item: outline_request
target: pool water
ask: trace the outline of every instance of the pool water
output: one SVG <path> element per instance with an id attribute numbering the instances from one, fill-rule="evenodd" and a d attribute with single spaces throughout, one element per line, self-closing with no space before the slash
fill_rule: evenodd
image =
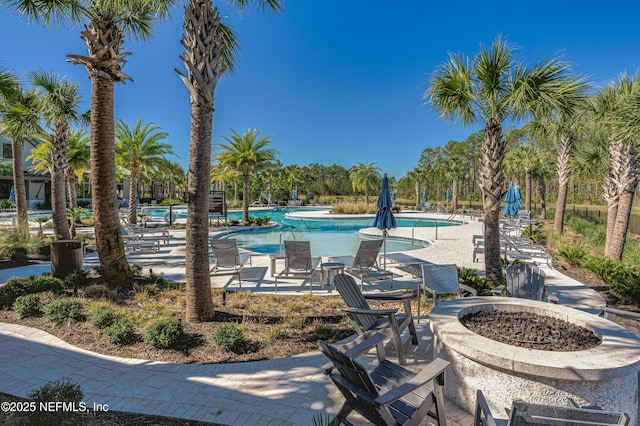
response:
<path id="1" fill-rule="evenodd" d="M 362 239 L 357 233 L 336 230 L 332 231 L 309 231 L 300 232 L 287 229 L 278 229 L 273 231 L 257 231 L 234 233 L 227 238 L 236 238 L 239 246 L 248 250 L 260 253 L 275 253 L 283 251 L 282 241 L 286 240 L 311 241 L 312 256 L 342 256 L 355 254 Z M 386 244 L 388 252 L 408 251 L 426 247 L 421 245 L 389 239 Z"/>
<path id="2" fill-rule="evenodd" d="M 270 217 L 270 221 L 281 224 L 284 228 L 270 229 L 232 233 L 226 238 L 233 238 L 237 239 L 239 246 L 250 251 L 265 254 L 283 252 L 283 240 L 306 240 L 311 241 L 311 248 L 313 256 L 342 256 L 355 254 L 362 238 L 358 233 L 360 229 L 373 227 L 373 216 L 366 217 L 358 216 L 342 218 L 321 218 L 299 217 L 286 214 L 301 211 L 313 211 L 309 208 L 277 208 L 274 209 L 251 210 L 248 215 L 256 217 Z M 386 252 L 394 252 L 415 250 L 429 245 L 425 242 L 418 244 L 391 238 L 386 241 Z M 398 227 L 436 227 L 436 221 L 429 219 L 402 217 L 396 217 Z M 154 218 L 161 218 L 166 216 L 169 208 L 155 207 L 148 207 L 145 213 Z M 185 219 L 187 215 L 186 207 L 174 207 L 172 211 L 176 218 Z M 242 220 L 242 211 L 229 212 L 227 216 L 229 220 Z M 459 221 L 446 222 L 439 220 L 437 226 L 454 226 L 463 223 Z M 316 209 L 316 211 L 327 210 L 326 209 Z"/>
<path id="3" fill-rule="evenodd" d="M 260 217 L 269 216 L 271 221 L 283 225 L 286 229 L 264 230 L 236 233 L 228 238 L 236 238 L 240 247 L 259 253 L 274 253 L 283 251 L 283 240 L 311 241 L 312 256 L 342 256 L 355 254 L 363 238 L 358 233 L 359 229 L 371 227 L 373 222 L 373 217 L 333 218 L 304 218 L 287 216 L 287 213 L 298 211 L 310 211 L 310 209 L 276 209 L 251 211 L 250 216 Z M 428 243 L 417 244 L 396 239 L 388 239 L 386 243 L 387 252 L 409 251 L 425 247 Z M 398 226 L 414 226 L 418 219 L 397 219 Z M 241 219 L 241 212 L 230 212 L 227 218 L 237 220 Z M 423 221 L 416 226 L 434 226 L 433 221 Z"/>

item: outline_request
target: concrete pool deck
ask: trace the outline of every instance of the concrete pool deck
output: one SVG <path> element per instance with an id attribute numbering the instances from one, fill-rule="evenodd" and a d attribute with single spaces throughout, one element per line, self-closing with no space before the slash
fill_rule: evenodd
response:
<path id="1" fill-rule="evenodd" d="M 88 403 L 107 404 L 111 410 L 161 415 L 235 425 L 273 424 L 286 425 L 311 425 L 314 415 L 321 413 L 336 414 L 342 403 L 342 397 L 320 368 L 327 360 L 317 351 L 280 359 L 237 364 L 187 365 L 105 356 L 74 347 L 42 331 L 12 324 L 0 324 L 0 391 L 23 396 L 50 380 L 68 377 L 80 383 Z M 472 235 L 482 233 L 482 223 L 473 220 L 462 226 L 440 227 L 435 240 L 435 228 L 415 228 L 416 237 L 431 241 L 433 246 L 406 253 L 413 257 L 435 263 L 455 263 L 460 266 L 481 269 L 484 263 L 473 263 Z M 184 230 L 174 230 L 169 246 L 162 246 L 158 252 L 135 253 L 128 256 L 130 263 L 140 265 L 145 273 L 150 270 L 171 280 L 184 281 Z M 605 303 L 597 294 L 580 283 L 542 265 L 549 283 L 561 290 L 560 304 L 578 307 L 602 307 Z M 274 283 L 269 270 L 270 261 L 267 255 L 256 255 L 243 276 L 242 288 L 258 292 L 274 292 Z M 408 355 L 411 366 L 418 368 L 429 362 L 433 355 L 433 337 L 429 329 L 429 322 L 423 319 L 419 325 L 420 345 L 410 348 Z M 396 264 L 387 264 L 394 273 L 394 289 L 415 289 L 419 281 Z M 0 271 L 0 283 L 12 277 L 50 272 L 50 264 L 37 265 Z M 447 402 L 447 420 L 450 425 L 468 426 L 474 423 L 471 414 Z M 278 282 L 279 294 L 305 294 L 309 292 L 308 284 L 301 285 L 300 280 L 283 280 Z M 237 278 L 223 275 L 212 280 L 213 287 L 223 287 L 232 280 L 230 289 L 238 289 Z M 365 286 L 365 291 L 383 291 L 389 289 L 388 280 Z M 337 294 L 333 286 L 322 288 L 316 283 L 313 290 L 314 294 Z M 411 237 L 411 229 L 392 229 L 391 236 Z M 85 269 L 98 265 L 97 255 L 84 257 Z M 368 233 L 380 232 L 369 228 Z"/>

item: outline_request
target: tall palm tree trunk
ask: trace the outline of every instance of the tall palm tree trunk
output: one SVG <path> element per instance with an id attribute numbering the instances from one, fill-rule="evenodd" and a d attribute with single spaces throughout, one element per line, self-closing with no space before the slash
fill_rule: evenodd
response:
<path id="1" fill-rule="evenodd" d="M 205 105 L 191 104 L 191 117 L 190 156 L 188 178 L 188 214 L 186 232 L 186 278 L 187 282 L 186 291 L 186 322 L 208 321 L 214 316 L 214 309 L 211 297 L 211 290 L 209 264 L 208 233 L 208 194 L 209 182 L 208 173 L 199 173 L 210 168 L 211 144 L 204 141 L 211 141 L 212 133 L 213 107 Z"/>
<path id="2" fill-rule="evenodd" d="M 494 122 L 486 124 L 485 133 L 485 138 L 482 145 L 482 158 L 480 178 L 480 187 L 483 195 L 485 238 L 485 265 L 486 277 L 494 283 L 499 283 L 502 279 L 502 269 L 500 249 L 500 225 L 499 221 L 500 213 L 500 205 L 503 193 L 505 180 L 502 165 L 505 153 L 505 144 L 501 136 L 501 127 L 499 123 Z"/>
<path id="3" fill-rule="evenodd" d="M 242 219 L 245 224 L 249 224 L 249 197 L 250 177 L 250 173 L 244 173 L 243 176 L 243 217 Z"/>
<path id="4" fill-rule="evenodd" d="M 612 242 L 613 240 L 613 231 L 615 227 L 621 192 L 620 184 L 621 180 L 621 172 L 625 167 L 625 161 L 622 157 L 624 149 L 624 142 L 620 137 L 612 140 L 610 146 L 611 160 L 610 169 L 603 186 L 603 192 L 604 198 L 607 203 L 607 219 L 606 238 L 604 254 L 608 258 L 610 255 Z"/>
<path id="5" fill-rule="evenodd" d="M 532 187 L 532 173 L 530 167 L 525 167 L 525 210 L 531 212 Z"/>
<path id="6" fill-rule="evenodd" d="M 562 135 L 560 139 L 560 149 L 558 155 L 558 165 L 559 185 L 558 196 L 556 204 L 556 211 L 554 221 L 554 231 L 562 234 L 564 229 L 564 219 L 567 199 L 570 176 L 570 171 L 569 164 L 571 159 L 573 144 L 572 139 L 566 135 Z"/>
<path id="7" fill-rule="evenodd" d="M 90 142 L 92 178 L 92 204 L 94 212 L 96 243 L 101 265 L 101 273 L 108 285 L 115 287 L 123 286 L 132 281 L 133 276 L 125 255 L 123 240 L 118 217 L 118 210 L 115 165 L 114 128 L 114 80 L 95 74 L 91 75 L 92 83 L 91 120 L 90 126 L 91 130 Z"/>
<path id="8" fill-rule="evenodd" d="M 173 200 L 176 198 L 175 195 L 176 194 L 175 187 L 175 183 L 174 176 L 172 175 L 169 176 L 168 187 L 168 194 L 170 199 Z"/>
<path id="9" fill-rule="evenodd" d="M 188 212 L 186 232 L 186 306 L 185 321 L 194 322 L 210 320 L 214 314 L 210 282 L 208 248 L 208 202 L 211 161 L 211 147 L 213 120 L 215 87 L 219 79 L 218 68 L 222 52 L 215 36 L 220 20 L 217 8 L 212 8 L 211 0 L 189 0 L 184 10 L 183 36 L 181 42 L 186 52 L 180 57 L 188 71 L 187 76 L 178 72 L 190 95 L 191 113 L 190 153 L 188 176 Z"/>
<path id="10" fill-rule="evenodd" d="M 622 169 L 620 175 L 620 182 L 622 189 L 620 194 L 614 228 L 611 233 L 611 241 L 606 244 L 605 256 L 614 260 L 621 260 L 623 254 L 634 197 L 637 189 L 638 181 L 638 177 L 637 158 L 635 149 L 630 144 L 625 144 L 622 154 L 621 159 L 623 159 Z"/>
<path id="11" fill-rule="evenodd" d="M 455 212 L 458 208 L 458 184 L 456 180 L 453 180 L 452 185 L 451 195 L 452 211 Z"/>
<path id="12" fill-rule="evenodd" d="M 540 196 L 541 207 L 540 218 L 545 221 L 547 215 L 546 194 L 546 183 L 543 176 L 539 176 L 538 179 L 538 188 Z"/>
<path id="13" fill-rule="evenodd" d="M 130 175 L 129 198 L 128 215 L 128 219 L 129 223 L 133 224 L 137 224 L 137 207 L 136 190 L 138 182 L 138 171 L 136 166 L 133 166 Z"/>
<path id="14" fill-rule="evenodd" d="M 617 210 L 616 221 L 614 228 L 611 235 L 611 244 L 607 244 L 608 251 L 605 252 L 605 256 L 614 260 L 621 260 L 622 258 L 628 230 L 629 221 L 631 214 L 633 199 L 635 195 L 635 187 L 633 191 L 629 190 L 623 191 L 620 197 L 619 205 Z"/>
<path id="15" fill-rule="evenodd" d="M 66 194 L 65 185 L 69 154 L 69 148 L 67 133 L 68 128 L 65 124 L 57 123 L 52 137 L 51 154 L 51 200 L 54 232 L 55 240 L 67 240 L 71 238 L 66 207 Z"/>
<path id="16" fill-rule="evenodd" d="M 26 190 L 24 177 L 23 160 L 23 150 L 24 140 L 13 140 L 12 141 L 12 150 L 13 180 L 15 191 L 16 202 L 17 222 L 19 226 L 28 226 L 28 219 Z"/>
<path id="17" fill-rule="evenodd" d="M 119 225 L 115 165 L 114 106 L 114 83 L 132 79 L 120 70 L 127 53 L 121 51 L 124 40 L 122 31 L 106 16 L 98 16 L 82 31 L 81 36 L 87 46 L 89 56 L 75 55 L 68 55 L 68 60 L 76 64 L 84 65 L 88 71 L 92 86 L 90 129 L 90 141 L 92 204 L 94 212 L 96 247 L 99 255 L 101 274 L 110 287 L 120 287 L 129 284 L 133 279 L 133 275 L 126 259 L 122 234 Z"/>
<path id="18" fill-rule="evenodd" d="M 78 207 L 77 202 L 76 188 L 77 184 L 77 177 L 74 168 L 68 168 L 66 176 L 68 193 L 69 204 L 70 208 L 75 209 Z"/>
<path id="19" fill-rule="evenodd" d="M 420 198 L 420 185 L 418 181 L 416 180 L 414 188 L 415 188 L 416 201 L 416 205 L 415 206 L 417 210 L 419 208 Z"/>

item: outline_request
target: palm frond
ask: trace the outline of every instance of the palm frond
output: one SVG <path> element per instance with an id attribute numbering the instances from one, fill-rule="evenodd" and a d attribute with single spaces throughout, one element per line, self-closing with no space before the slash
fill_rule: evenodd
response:
<path id="1" fill-rule="evenodd" d="M 440 68 L 436 70 L 429 82 L 429 87 L 425 93 L 423 98 L 437 110 L 440 111 L 441 117 L 444 117 L 455 120 L 459 120 L 466 124 L 475 120 L 475 114 L 473 108 L 473 101 L 474 95 L 472 89 L 472 80 L 471 71 L 468 59 L 458 55 L 450 54 L 449 61 L 445 62 Z"/>
<path id="2" fill-rule="evenodd" d="M 234 6 L 238 9 L 240 13 L 244 13 L 250 5 L 257 8 L 264 12 L 270 12 L 279 13 L 282 9 L 282 4 L 281 0 L 230 0 L 229 3 Z"/>
<path id="3" fill-rule="evenodd" d="M 28 19 L 57 27 L 65 27 L 71 25 L 77 24 L 83 16 L 87 16 L 88 10 L 85 5 L 81 0 L 1 0 L 0 4 L 7 5 L 21 15 Z"/>
<path id="4" fill-rule="evenodd" d="M 221 50 L 221 56 L 219 66 L 221 76 L 225 74 L 229 75 L 233 75 L 235 71 L 235 64 L 240 48 L 239 40 L 236 35 L 230 27 L 221 22 L 216 28 L 216 36 L 219 42 L 218 46 Z"/>

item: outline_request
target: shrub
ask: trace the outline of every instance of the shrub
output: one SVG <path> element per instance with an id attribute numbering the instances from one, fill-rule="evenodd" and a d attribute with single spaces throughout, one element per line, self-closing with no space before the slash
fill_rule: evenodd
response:
<path id="1" fill-rule="evenodd" d="M 111 289 L 107 286 L 102 284 L 94 284 L 90 285 L 83 289 L 83 293 L 85 297 L 92 299 L 112 298 L 116 296 L 116 291 Z"/>
<path id="2" fill-rule="evenodd" d="M 48 320 L 59 325 L 68 320 L 81 321 L 83 318 L 82 312 L 83 306 L 82 302 L 74 298 L 62 298 L 54 301 L 47 305 L 44 310 L 46 316 Z"/>
<path id="3" fill-rule="evenodd" d="M 582 267 L 590 271 L 595 273 L 597 277 L 609 285 L 622 301 L 626 303 L 640 303 L 640 273 L 637 269 L 628 267 L 622 262 L 600 257 L 593 257 L 587 259 L 582 262 Z"/>
<path id="4" fill-rule="evenodd" d="M 28 226 L 19 226 L 12 225 L 8 226 L 0 226 L 0 257 L 11 257 L 13 252 L 25 253 L 35 253 L 41 244 L 42 238 L 36 235 L 31 235 L 30 231 Z"/>
<path id="5" fill-rule="evenodd" d="M 13 305 L 17 298 L 24 295 L 45 292 L 49 291 L 54 292 L 60 292 L 62 289 L 62 284 L 59 279 L 49 276 L 40 276 L 32 275 L 32 276 L 20 278 L 12 278 L 6 282 L 6 284 L 0 287 L 0 307 L 8 307 Z"/>
<path id="6" fill-rule="evenodd" d="M 564 243 L 559 246 L 558 251 L 558 255 L 563 258 L 572 265 L 579 265 L 586 256 L 587 252 L 581 244 L 568 243 Z"/>
<path id="7" fill-rule="evenodd" d="M 80 403 L 84 397 L 84 395 L 79 384 L 73 382 L 68 378 L 64 378 L 54 381 L 50 381 L 40 388 L 34 390 L 26 397 L 36 402 L 42 402 L 46 403 L 50 401 L 71 402 Z"/>
<path id="8" fill-rule="evenodd" d="M 80 288 L 86 287 L 92 282 L 89 278 L 87 272 L 83 270 L 74 270 L 67 275 L 64 280 L 64 286 L 66 289 L 70 289 L 76 292 Z"/>
<path id="9" fill-rule="evenodd" d="M 531 238 L 534 242 L 540 244 L 544 244 L 546 240 L 546 238 L 544 234 L 541 230 L 540 228 L 534 227 L 525 227 L 522 233 L 523 236 Z"/>
<path id="10" fill-rule="evenodd" d="M 165 318 L 154 321 L 146 328 L 144 339 L 145 342 L 159 348 L 163 348 L 164 349 L 174 347 L 183 341 L 186 336 L 182 324 L 178 319 L 172 317 L 170 318 Z"/>
<path id="11" fill-rule="evenodd" d="M 26 284 L 29 291 L 31 293 L 51 292 L 58 293 L 62 291 L 62 281 L 55 277 L 49 275 L 45 275 L 37 276 L 33 276 L 27 277 L 27 282 Z"/>
<path id="12" fill-rule="evenodd" d="M 136 339 L 133 324 L 130 319 L 122 319 L 115 322 L 103 330 L 106 336 L 107 336 L 109 341 L 114 344 L 128 344 L 133 343 Z"/>
<path id="13" fill-rule="evenodd" d="M 211 337 L 215 345 L 224 350 L 235 352 L 239 350 L 245 343 L 244 335 L 242 329 L 233 323 L 228 323 L 221 325 L 214 330 Z"/>
<path id="14" fill-rule="evenodd" d="M 28 262 L 28 254 L 25 248 L 19 247 L 21 248 L 16 248 L 11 251 L 9 255 L 10 259 L 14 262 L 19 265 L 26 265 Z"/>
<path id="15" fill-rule="evenodd" d="M 488 278 L 478 276 L 477 271 L 467 268 L 458 268 L 458 272 L 459 282 L 466 285 L 471 287 L 479 291 L 491 289 L 493 286 L 491 282 Z"/>
<path id="16" fill-rule="evenodd" d="M 111 307 L 106 305 L 100 305 L 90 313 L 88 321 L 97 328 L 103 329 L 110 326 L 115 322 L 116 318 L 116 314 L 115 310 Z"/>
<path id="17" fill-rule="evenodd" d="M 36 403 L 37 408 L 42 404 L 47 404 L 51 402 L 62 402 L 75 404 L 78 408 L 83 406 L 79 405 L 84 397 L 84 395 L 79 384 L 73 382 L 68 378 L 61 378 L 63 379 L 48 382 L 43 386 L 30 392 L 27 398 Z M 53 411 L 38 411 L 31 414 L 28 419 L 28 424 L 42 425 L 59 424 L 67 424 L 63 420 L 67 417 L 68 412 L 64 410 L 57 410 Z"/>
<path id="18" fill-rule="evenodd" d="M 25 318 L 31 316 L 38 316 L 41 312 L 41 305 L 40 298 L 38 294 L 27 294 L 29 295 L 19 296 L 13 304 L 13 310 L 18 314 L 20 318 Z"/>

